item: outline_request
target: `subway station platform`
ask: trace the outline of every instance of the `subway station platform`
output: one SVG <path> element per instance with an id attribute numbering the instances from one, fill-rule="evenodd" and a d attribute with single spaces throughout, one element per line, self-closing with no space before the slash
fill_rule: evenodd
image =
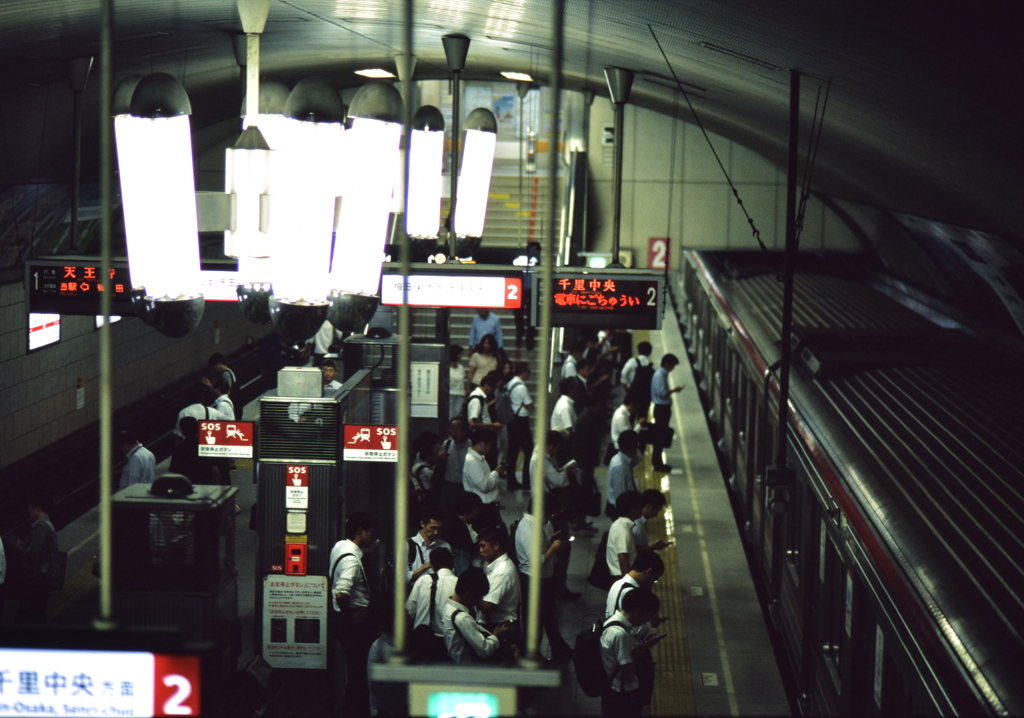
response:
<path id="1" fill-rule="evenodd" d="M 666 474 L 651 470 L 650 449 L 636 472 L 640 489 L 656 488 L 668 495 L 669 507 L 647 526 L 652 542 L 664 538 L 676 542 L 662 552 L 667 572 L 654 588 L 662 603 L 662 615 L 670 618 L 661 628 L 669 635 L 652 650 L 657 671 L 651 715 L 787 715 L 791 712 L 723 479 L 704 417 L 676 317 L 669 302 L 661 332 L 634 332 L 634 344 L 647 338 L 654 346 L 653 361 L 670 352 L 683 360 L 670 379 L 673 386 L 685 385 L 684 390 L 674 395 L 672 422 L 677 434 L 665 457 L 672 471 Z M 256 594 L 255 569 L 256 534 L 248 528 L 250 511 L 257 497 L 251 461 L 240 461 L 232 476 L 240 509 L 236 523 L 239 615 L 242 623 L 242 652 L 237 665 L 258 675 L 267 692 L 258 709 L 260 715 L 293 715 L 304 711 L 281 694 L 279 682 L 260 659 L 254 624 Z M 99 583 L 91 569 L 98 550 L 98 509 L 94 509 L 60 531 L 60 547 L 70 554 L 65 589 L 51 596 L 48 619 L 53 624 L 85 624 L 97 614 Z M 568 582 L 571 590 L 581 592 L 580 599 L 559 602 L 559 622 L 563 634 L 572 644 L 574 636 L 602 617 L 606 593 L 585 583 L 601 534 L 611 523 L 603 516 L 593 520 L 599 531 L 591 536 L 578 536 L 574 542 Z M 599 699 L 586 697 L 576 684 L 571 664 L 563 668 L 561 687 L 535 693 L 529 705 L 519 705 L 525 715 L 600 715 Z M 503 517 L 507 524 L 522 515 L 528 496 L 520 492 L 502 495 Z M 244 407 L 243 420 L 256 419 L 257 401 Z M 0 624 L 12 622 L 15 607 L 9 604 Z M 606 467 L 598 467 L 598 486 L 605 486 Z"/>

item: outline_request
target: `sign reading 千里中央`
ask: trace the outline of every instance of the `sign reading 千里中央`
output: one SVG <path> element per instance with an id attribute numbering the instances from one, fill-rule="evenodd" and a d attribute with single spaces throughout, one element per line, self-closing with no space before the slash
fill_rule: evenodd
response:
<path id="1" fill-rule="evenodd" d="M 397 427 L 391 426 L 377 426 L 348 425 L 344 426 L 344 461 L 397 462 L 398 457 L 397 444 Z"/>
<path id="2" fill-rule="evenodd" d="M 659 329 L 664 306 L 664 274 L 643 270 L 626 271 L 620 270 L 613 272 L 600 271 L 582 272 L 558 272 L 554 275 L 551 289 L 546 291 L 542 285 L 535 294 L 537 298 L 533 304 L 531 321 L 539 323 L 540 301 L 551 302 L 552 326 L 593 326 L 607 328 Z"/>
<path id="3" fill-rule="evenodd" d="M 56 313 L 68 315 L 99 315 L 102 294 L 110 290 L 112 304 L 111 313 L 115 315 L 134 315 L 130 299 L 131 284 L 127 262 L 112 262 L 108 281 L 104 281 L 99 260 L 84 261 L 80 259 L 58 260 L 47 259 L 26 261 L 26 293 L 30 313 Z"/>
<path id="4" fill-rule="evenodd" d="M 227 458 L 253 458 L 253 422 L 223 421 L 200 421 L 199 426 L 199 442 L 198 455 L 203 456 Z"/>
<path id="5" fill-rule="evenodd" d="M 92 650 L 0 648 L 0 684 L 4 689 L 0 694 L 0 716 L 17 714 L 67 716 L 79 715 L 140 716 L 201 715 L 200 659 L 195 656 L 177 656 L 134 651 L 104 651 Z"/>
<path id="6" fill-rule="evenodd" d="M 431 275 L 423 274 L 412 275 L 407 279 L 408 305 L 415 306 L 467 308 L 519 309 L 522 304 L 522 278 L 472 274 L 472 269 L 467 269 L 460 273 Z M 385 305 L 401 305 L 403 298 L 401 275 L 386 274 L 382 280 L 381 303 Z"/>

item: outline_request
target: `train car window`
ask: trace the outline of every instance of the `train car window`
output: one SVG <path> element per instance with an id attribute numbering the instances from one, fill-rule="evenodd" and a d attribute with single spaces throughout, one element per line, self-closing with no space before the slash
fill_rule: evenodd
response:
<path id="1" fill-rule="evenodd" d="M 881 626 L 876 626 L 875 662 L 874 669 L 873 696 L 875 704 L 882 715 L 914 715 L 913 693 L 892 653 L 891 647 L 886 644 Z"/>
<path id="2" fill-rule="evenodd" d="M 848 597 L 852 587 L 848 585 L 848 575 L 840 553 L 832 538 L 826 532 L 824 543 L 824 579 L 821 587 L 820 620 L 820 634 L 822 655 L 830 670 L 837 692 L 841 690 L 842 665 L 841 661 L 842 651 L 850 609 Z"/>

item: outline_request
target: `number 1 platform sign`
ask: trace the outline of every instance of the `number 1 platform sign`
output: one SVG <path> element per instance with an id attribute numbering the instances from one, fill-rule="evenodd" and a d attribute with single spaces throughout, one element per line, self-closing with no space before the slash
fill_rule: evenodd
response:
<path id="1" fill-rule="evenodd" d="M 374 426 L 346 425 L 344 433 L 344 453 L 343 457 L 345 461 L 389 462 L 396 463 L 398 458 L 397 441 L 397 427 L 391 426 Z"/>
<path id="2" fill-rule="evenodd" d="M 531 322 L 539 324 L 541 301 L 551 302 L 552 326 L 589 326 L 605 328 L 646 329 L 660 330 L 665 300 L 664 273 L 642 270 L 613 269 L 555 273 L 551 288 L 540 287 L 534 294 Z"/>

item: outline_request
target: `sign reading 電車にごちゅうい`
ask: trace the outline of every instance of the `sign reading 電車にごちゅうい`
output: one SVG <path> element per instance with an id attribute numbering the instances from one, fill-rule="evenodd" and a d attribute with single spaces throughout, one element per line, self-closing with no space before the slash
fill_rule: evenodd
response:
<path id="1" fill-rule="evenodd" d="M 376 426 L 346 425 L 344 436 L 344 461 L 397 462 L 398 455 L 397 446 L 397 427 L 391 426 Z"/>
<path id="2" fill-rule="evenodd" d="M 539 321 L 541 302 L 548 302 L 551 306 L 551 321 L 553 326 L 590 326 L 609 328 L 659 329 L 664 307 L 664 274 L 643 270 L 620 270 L 616 272 L 604 271 L 580 272 L 556 272 L 549 289 L 538 279 L 539 288 L 534 294 L 536 298 L 532 303 L 533 320 Z"/>
<path id="3" fill-rule="evenodd" d="M 198 456 L 228 458 L 253 458 L 253 422 L 221 421 L 200 421 L 199 426 L 199 441 Z"/>

